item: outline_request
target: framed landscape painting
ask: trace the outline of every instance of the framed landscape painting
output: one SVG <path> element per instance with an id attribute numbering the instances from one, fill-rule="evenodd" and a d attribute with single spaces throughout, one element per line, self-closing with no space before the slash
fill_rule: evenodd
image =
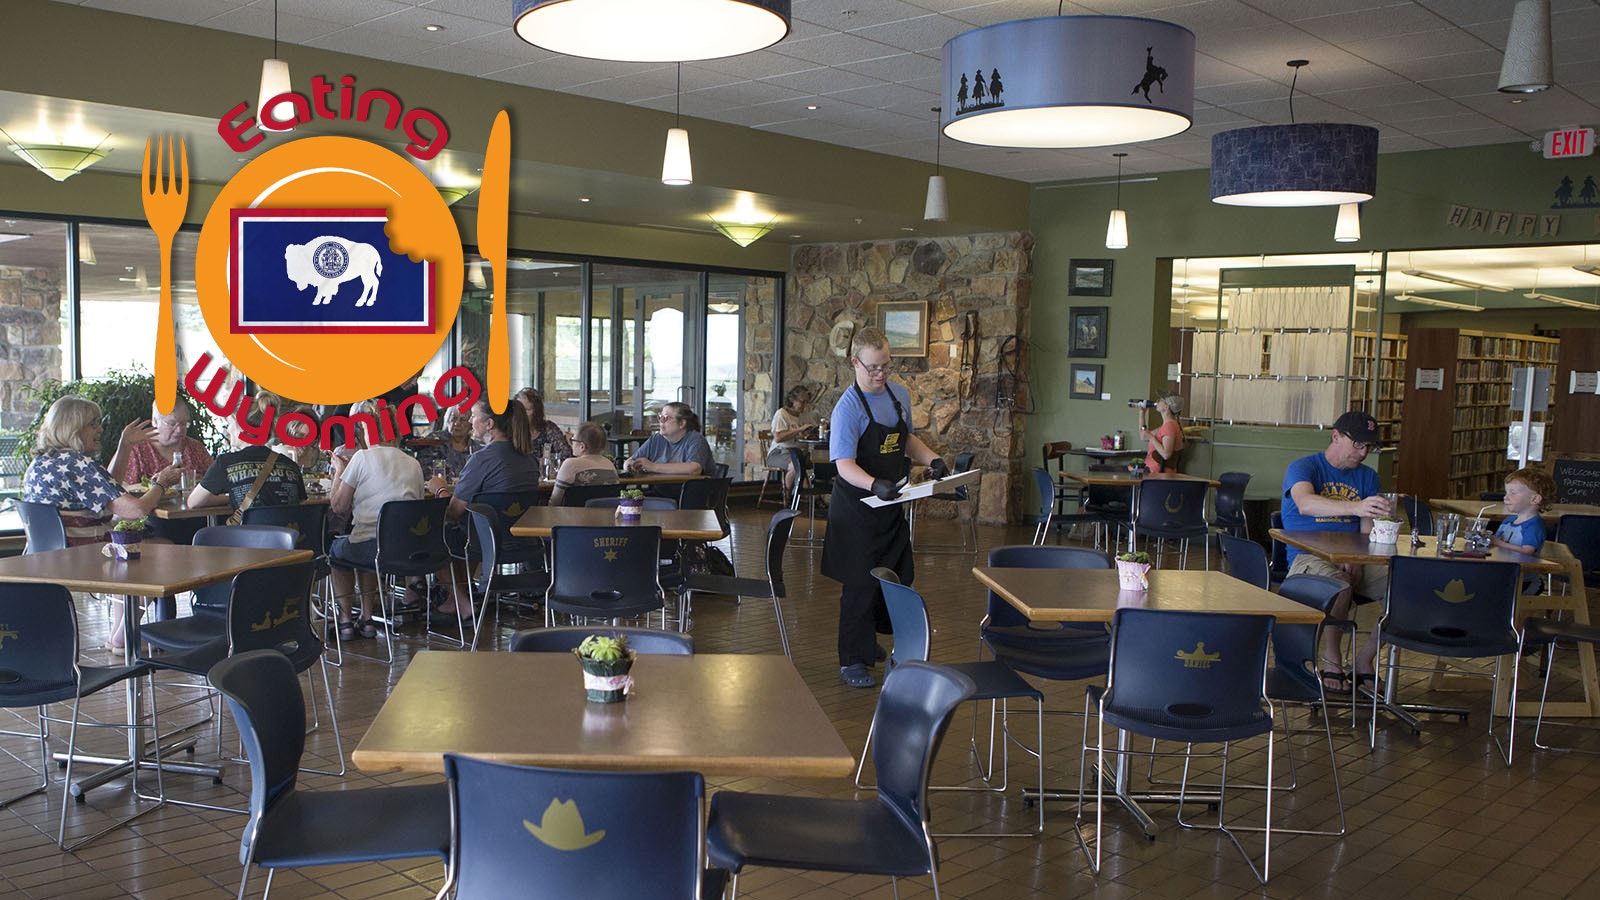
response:
<path id="1" fill-rule="evenodd" d="M 1069 273 L 1068 292 L 1069 296 L 1087 296 L 1108 297 L 1112 295 L 1113 259 L 1070 259 L 1069 264 Z"/>
<path id="2" fill-rule="evenodd" d="M 1104 366 L 1100 364 L 1087 364 L 1071 363 L 1070 370 L 1069 398 L 1100 400 Z"/>
<path id="3" fill-rule="evenodd" d="M 895 356 L 923 357 L 927 355 L 928 307 L 926 301 L 895 301 L 891 302 L 880 302 L 877 307 L 878 325 L 888 338 L 891 352 Z"/>

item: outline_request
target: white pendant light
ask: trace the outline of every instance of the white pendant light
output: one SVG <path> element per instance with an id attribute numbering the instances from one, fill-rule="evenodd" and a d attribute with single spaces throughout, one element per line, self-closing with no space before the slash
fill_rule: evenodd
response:
<path id="1" fill-rule="evenodd" d="M 1355 203 L 1346 203 L 1339 205 L 1334 236 L 1335 242 L 1355 242 L 1360 240 L 1361 236 L 1359 204 Z"/>
<path id="2" fill-rule="evenodd" d="M 278 4 L 273 0 L 273 57 L 263 61 L 257 107 L 257 125 L 260 130 L 271 132 L 285 132 L 293 130 L 295 123 L 292 103 L 286 101 L 277 105 L 269 116 L 268 107 L 273 98 L 292 90 L 289 69 L 286 62 L 278 58 Z M 281 125 L 270 124 L 273 119 L 280 121 L 288 120 L 287 124 Z"/>
<path id="3" fill-rule="evenodd" d="M 1126 249 L 1129 244 L 1128 230 L 1126 213 L 1120 202 L 1120 192 L 1123 159 L 1128 155 L 1125 151 L 1112 154 L 1117 158 L 1118 166 L 1116 189 L 1116 201 L 1115 208 L 1111 211 L 1108 223 L 1105 245 L 1107 249 Z"/>
<path id="4" fill-rule="evenodd" d="M 681 62 L 677 67 L 677 79 L 675 121 L 674 127 L 668 130 L 664 152 L 661 179 L 664 184 L 676 186 L 689 185 L 693 183 L 692 165 L 688 131 L 681 127 Z"/>
<path id="5" fill-rule="evenodd" d="M 1551 14 L 1549 0 L 1519 0 L 1513 9 L 1498 87 L 1499 92 L 1514 93 L 1532 93 L 1546 90 L 1553 85 Z"/>
<path id="6" fill-rule="evenodd" d="M 84 265 L 97 265 L 97 257 L 89 237 L 80 228 L 78 232 L 78 261 Z"/>
<path id="7" fill-rule="evenodd" d="M 997 23 L 960 34 L 944 44 L 942 96 L 946 134 L 956 140 L 991 146 L 1043 148 L 1084 148 L 1153 140 L 1183 132 L 1192 125 L 1195 52 L 1195 37 L 1188 29 L 1168 22 L 1130 16 L 1060 15 Z"/>
<path id="8" fill-rule="evenodd" d="M 934 107 L 930 109 L 935 115 L 936 137 L 936 160 L 935 173 L 929 177 L 925 202 L 924 221 L 944 222 L 949 219 L 948 197 L 945 177 L 940 174 L 942 138 L 938 125 L 942 107 Z"/>
<path id="9" fill-rule="evenodd" d="M 512 0 L 513 29 L 525 42 L 565 55 L 617 61 L 652 62 L 690 61 L 725 57 L 757 51 L 780 41 L 790 32 L 790 0 Z"/>

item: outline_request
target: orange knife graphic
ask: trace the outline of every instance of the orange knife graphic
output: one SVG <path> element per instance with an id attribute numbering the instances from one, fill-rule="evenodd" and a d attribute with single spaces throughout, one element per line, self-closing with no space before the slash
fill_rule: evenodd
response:
<path id="1" fill-rule="evenodd" d="M 511 142 L 508 113 L 502 109 L 496 116 L 489 139 L 479 192 L 477 212 L 478 253 L 491 265 L 493 296 L 487 359 L 486 388 L 491 407 L 497 413 L 503 412 L 509 399 L 509 325 L 506 306 L 510 157 Z"/>

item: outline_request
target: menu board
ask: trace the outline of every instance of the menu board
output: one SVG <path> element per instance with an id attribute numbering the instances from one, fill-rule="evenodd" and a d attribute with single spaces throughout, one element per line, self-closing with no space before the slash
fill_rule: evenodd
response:
<path id="1" fill-rule="evenodd" d="M 1557 487 L 1556 503 L 1600 504 L 1600 459 L 1582 459 L 1566 458 L 1556 460 L 1554 464 L 1553 477 Z"/>

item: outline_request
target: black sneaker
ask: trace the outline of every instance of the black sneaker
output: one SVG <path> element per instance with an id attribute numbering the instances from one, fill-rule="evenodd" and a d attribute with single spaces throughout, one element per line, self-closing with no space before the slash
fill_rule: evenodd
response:
<path id="1" fill-rule="evenodd" d="M 874 658 L 876 662 L 882 662 L 888 660 L 889 654 L 881 644 L 875 644 Z"/>
<path id="2" fill-rule="evenodd" d="M 840 673 L 841 681 L 848 686 L 856 688 L 869 688 L 874 686 L 876 681 L 873 675 L 868 671 L 866 665 L 857 663 L 841 668 Z"/>

